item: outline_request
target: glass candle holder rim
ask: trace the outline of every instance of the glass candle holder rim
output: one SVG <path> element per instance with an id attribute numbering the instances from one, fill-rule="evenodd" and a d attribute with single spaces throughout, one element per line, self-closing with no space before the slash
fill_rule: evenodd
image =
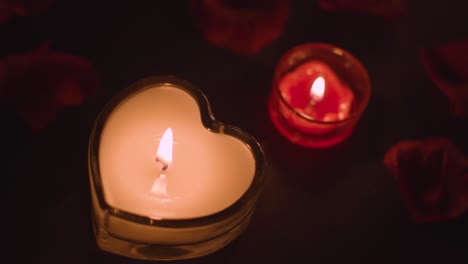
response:
<path id="1" fill-rule="evenodd" d="M 356 57 L 346 50 L 338 46 L 329 43 L 321 42 L 316 42 L 312 43 L 306 43 L 298 45 L 288 50 L 279 60 L 280 63 L 286 60 L 294 54 L 306 49 L 314 49 L 319 50 L 321 49 L 341 57 L 345 57 L 356 65 L 362 75 L 366 88 L 366 93 L 363 100 L 361 101 L 358 109 L 354 111 L 346 118 L 342 120 L 330 121 L 325 121 L 317 120 L 293 108 L 282 94 L 278 84 L 279 80 L 284 74 L 280 75 L 276 70 L 273 90 L 278 93 L 278 95 L 282 103 L 293 113 L 301 118 L 302 118 L 313 123 L 334 125 L 344 123 L 357 118 L 364 112 L 368 105 L 371 94 L 371 84 L 368 72 L 361 62 Z M 308 61 L 312 61 L 312 59 L 308 59 L 303 62 L 299 63 L 302 64 Z M 290 66 L 294 63 L 288 62 L 289 66 Z"/>
<path id="2" fill-rule="evenodd" d="M 206 225 L 228 218 L 235 214 L 253 200 L 256 200 L 262 188 L 262 185 L 266 171 L 266 161 L 264 152 L 258 141 L 249 134 L 237 127 L 225 124 L 216 120 L 212 112 L 207 98 L 201 90 L 186 80 L 173 76 L 153 76 L 147 77 L 135 82 L 112 97 L 110 101 L 106 104 L 98 115 L 94 123 L 89 142 L 88 161 L 88 168 L 95 187 L 99 205 L 102 209 L 117 217 L 130 221 L 152 226 L 176 228 L 185 228 Z M 99 145 L 101 132 L 105 125 L 107 119 L 114 110 L 127 99 L 141 91 L 155 87 L 158 86 L 171 86 L 188 92 L 194 99 L 198 105 L 203 126 L 208 130 L 214 133 L 224 134 L 235 137 L 243 142 L 251 151 L 255 161 L 255 170 L 253 179 L 247 190 L 235 203 L 220 211 L 210 215 L 195 218 L 183 219 L 163 219 L 159 220 L 144 216 L 137 215 L 111 206 L 105 201 L 100 172 L 99 167 Z"/>

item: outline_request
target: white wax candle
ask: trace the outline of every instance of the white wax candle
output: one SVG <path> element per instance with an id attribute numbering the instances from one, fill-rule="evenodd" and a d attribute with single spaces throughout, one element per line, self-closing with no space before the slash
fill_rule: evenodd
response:
<path id="1" fill-rule="evenodd" d="M 106 122 L 102 132 L 99 150 L 99 165 L 105 201 L 112 207 L 131 213 L 156 219 L 186 219 L 207 216 L 227 208 L 239 199 L 246 191 L 252 182 L 255 171 L 255 163 L 253 155 L 249 148 L 237 138 L 227 135 L 210 132 L 202 125 L 199 107 L 194 98 L 184 90 L 170 86 L 147 88 L 129 97 L 113 111 Z M 169 128 L 172 132 L 172 159 L 164 171 L 163 164 L 156 159 L 162 136 Z M 164 153 L 162 159 L 167 159 Z"/>

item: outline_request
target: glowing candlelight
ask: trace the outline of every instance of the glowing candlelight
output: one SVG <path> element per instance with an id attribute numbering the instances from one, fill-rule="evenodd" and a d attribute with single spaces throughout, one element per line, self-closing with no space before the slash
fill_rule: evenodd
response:
<path id="1" fill-rule="evenodd" d="M 211 215 L 228 207 L 241 197 L 251 184 L 254 173 L 254 160 L 252 154 L 245 144 L 233 137 L 209 132 L 202 124 L 198 105 L 191 95 L 182 89 L 168 86 L 160 86 L 144 90 L 131 97 L 114 110 L 107 122 L 102 136 L 100 148 L 100 161 L 104 189 L 107 201 L 113 206 L 122 210 L 156 219 L 186 219 Z"/>

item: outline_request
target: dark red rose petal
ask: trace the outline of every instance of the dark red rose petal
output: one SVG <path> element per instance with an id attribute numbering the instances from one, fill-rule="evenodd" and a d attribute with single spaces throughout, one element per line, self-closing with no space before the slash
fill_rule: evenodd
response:
<path id="1" fill-rule="evenodd" d="M 468 37 L 467 37 L 439 45 L 434 47 L 424 48 L 420 49 L 420 55 L 423 66 L 430 78 L 447 97 L 450 103 L 452 111 L 457 117 L 468 117 Z"/>
<path id="2" fill-rule="evenodd" d="M 7 22 L 9 19 L 17 13 L 17 10 L 13 9 L 15 8 L 11 6 L 3 0 L 0 0 L 0 24 L 3 23 Z"/>
<path id="3" fill-rule="evenodd" d="M 37 15 L 47 10 L 52 4 L 52 0 L 0 0 L 0 23 L 7 22 L 11 17 L 16 16 L 22 16 Z"/>
<path id="4" fill-rule="evenodd" d="M 34 51 L 20 54 L 13 54 L 0 60 L 0 84 L 1 98 L 3 103 L 16 110 L 31 127 L 34 131 L 38 131 L 54 120 L 58 111 L 65 106 L 82 104 L 86 100 L 92 98 L 96 95 L 98 87 L 98 77 L 91 64 L 83 58 L 66 53 L 48 50 L 47 48 L 42 48 Z"/>
<path id="5" fill-rule="evenodd" d="M 412 219 L 416 222 L 423 222 L 444 220 L 454 218 L 462 214 L 468 207 L 468 157 L 464 156 L 456 146 L 448 138 L 429 138 L 429 139 L 417 141 L 402 141 L 390 148 L 385 155 L 384 159 L 384 163 L 395 179 L 406 203 L 409 209 Z"/>
<path id="6" fill-rule="evenodd" d="M 12 2 L 19 2 L 18 6 L 22 6 L 24 11 L 24 14 L 29 15 L 36 15 L 44 12 L 48 9 L 49 9 L 52 4 L 53 0 L 17 0 Z"/>
<path id="7" fill-rule="evenodd" d="M 319 0 L 319 6 L 323 9 L 331 12 L 342 13 L 355 13 L 375 15 L 381 16 L 390 21 L 396 20 L 406 13 L 406 0 Z"/>
<path id="8" fill-rule="evenodd" d="M 290 9 L 290 0 L 273 0 L 269 1 L 263 0 L 191 0 L 191 11 L 194 19 L 198 27 L 207 41 L 213 45 L 226 48 L 241 54 L 248 55 L 257 53 L 267 45 L 277 39 L 283 31 L 289 15 Z"/>

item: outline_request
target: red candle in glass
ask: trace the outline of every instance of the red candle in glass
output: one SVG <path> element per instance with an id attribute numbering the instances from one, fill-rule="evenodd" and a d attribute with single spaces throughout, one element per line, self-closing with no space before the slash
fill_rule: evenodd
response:
<path id="1" fill-rule="evenodd" d="M 347 52 L 330 44 L 318 44 L 301 45 L 288 52 L 279 62 L 276 70 L 273 93 L 270 99 L 270 115 L 273 122 L 281 134 L 293 142 L 306 147 L 327 147 L 340 143 L 350 135 L 360 115 L 367 105 L 370 93 L 370 83 L 366 72 L 362 65 L 351 55 Z"/>

